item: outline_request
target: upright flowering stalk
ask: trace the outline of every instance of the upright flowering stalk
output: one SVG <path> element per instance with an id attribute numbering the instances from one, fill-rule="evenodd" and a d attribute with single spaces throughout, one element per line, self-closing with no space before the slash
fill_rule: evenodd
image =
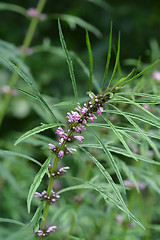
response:
<path id="1" fill-rule="evenodd" d="M 70 142 L 71 143 L 77 140 L 82 144 L 84 137 L 78 134 L 84 133 L 82 132 L 86 130 L 86 125 L 89 121 L 93 122 L 103 111 L 103 106 L 106 102 L 112 98 L 114 94 L 109 92 L 104 92 L 96 96 L 93 92 L 89 94 L 89 101 L 81 106 L 80 104 L 70 113 L 68 112 L 66 117 L 67 123 L 65 129 L 59 126 L 56 132 L 58 136 L 58 142 L 56 146 L 49 142 L 49 149 L 55 155 L 55 159 L 53 165 L 50 164 L 48 168 L 50 173 L 50 177 L 47 191 L 45 190 L 41 193 L 35 192 L 35 198 L 39 198 L 41 201 L 45 201 L 45 205 L 43 214 L 43 218 L 40 229 L 35 233 L 39 238 L 39 240 L 43 239 L 46 236 L 56 230 L 56 226 L 53 226 L 46 230 L 46 222 L 48 214 L 49 205 L 54 203 L 54 202 L 61 197 L 55 193 L 53 189 L 54 178 L 61 176 L 62 174 L 66 174 L 69 167 L 65 167 L 58 169 L 57 168 L 58 161 L 63 158 L 67 154 L 72 154 L 77 150 L 68 146 Z M 97 112 L 97 117 L 96 115 Z"/>

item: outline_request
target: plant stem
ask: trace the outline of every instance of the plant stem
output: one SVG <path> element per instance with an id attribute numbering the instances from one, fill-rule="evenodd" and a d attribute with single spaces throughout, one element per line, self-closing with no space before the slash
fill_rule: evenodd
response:
<path id="1" fill-rule="evenodd" d="M 22 45 L 25 49 L 29 47 L 34 35 L 39 19 L 37 18 L 32 18 L 31 22 L 29 26 L 28 30 Z M 11 98 L 11 96 L 10 94 L 6 94 L 4 98 L 4 100 L 0 109 L 0 126 L 1 126 L 7 109 Z M 10 79 L 9 86 L 13 88 L 16 84 L 18 80 L 18 73 L 14 71 Z M 47 0 L 39 0 L 36 10 L 40 13 L 41 13 Z M 25 57 L 26 56 L 24 56 L 20 59 L 24 61 Z"/>

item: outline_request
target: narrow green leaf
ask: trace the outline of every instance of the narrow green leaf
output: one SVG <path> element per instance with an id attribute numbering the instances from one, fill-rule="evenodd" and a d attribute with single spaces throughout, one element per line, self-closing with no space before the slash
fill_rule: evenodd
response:
<path id="1" fill-rule="evenodd" d="M 109 146 L 107 143 L 107 146 L 110 152 L 111 152 L 125 156 L 130 158 L 131 156 L 127 151 L 121 148 L 116 147 L 112 146 Z M 135 155 L 137 159 L 151 164 L 160 165 L 160 162 L 155 161 L 149 158 L 141 156 L 142 155 L 135 154 Z M 81 144 L 81 147 L 87 147 L 91 148 L 102 149 L 102 147 L 98 144 Z"/>
<path id="2" fill-rule="evenodd" d="M 153 114 L 149 111 L 147 110 L 139 104 L 127 98 L 120 96 L 119 97 L 119 98 L 125 100 L 130 103 L 134 105 L 142 110 L 154 118 L 160 120 L 160 118 Z"/>
<path id="3" fill-rule="evenodd" d="M 2 1 L 0 4 L 0 10 L 8 10 L 16 12 L 22 14 L 24 16 L 26 16 L 26 9 L 18 5 L 7 3 L 3 3 Z"/>
<path id="4" fill-rule="evenodd" d="M 118 48 L 117 52 L 115 65 L 113 71 L 111 78 L 108 85 L 107 89 L 109 89 L 110 86 L 114 77 L 119 63 L 120 49 L 120 34 L 119 32 L 118 41 Z"/>
<path id="5" fill-rule="evenodd" d="M 28 131 L 24 134 L 16 141 L 14 145 L 16 145 L 25 139 L 33 135 L 41 132 L 54 127 L 57 127 L 63 124 L 54 123 L 50 123 L 52 124 L 43 124 L 40 126 L 36 127 L 33 129 Z"/>
<path id="6" fill-rule="evenodd" d="M 0 222 L 6 223 L 4 222 L 9 223 L 10 223 L 19 225 L 24 226 L 25 224 L 13 219 L 4 218 L 0 218 Z"/>
<path id="7" fill-rule="evenodd" d="M 122 86 L 123 86 L 132 81 L 135 79 L 136 79 L 141 76 L 144 72 L 151 68 L 158 63 L 160 63 L 160 60 L 159 60 L 155 62 L 146 68 L 136 75 L 127 81 L 119 85 Z"/>
<path id="8" fill-rule="evenodd" d="M 29 190 L 28 196 L 27 199 L 27 203 L 28 213 L 30 213 L 31 202 L 35 192 L 39 186 L 45 174 L 45 172 L 46 174 L 48 170 L 48 166 L 53 156 L 54 155 L 50 155 L 44 163 L 39 171 L 36 175 L 32 184 Z"/>
<path id="9" fill-rule="evenodd" d="M 6 59 L 5 58 L 0 56 L 0 59 L 1 61 L 6 63 L 14 69 L 18 74 L 32 89 L 35 93 L 37 97 L 43 106 L 51 113 L 54 118 L 56 122 L 58 122 L 54 114 L 48 105 L 42 97 L 40 93 L 34 84 L 29 77 L 14 64 L 10 61 Z"/>
<path id="10" fill-rule="evenodd" d="M 158 122 L 153 121 L 150 119 L 146 118 L 146 117 L 135 114 L 128 112 L 123 112 L 124 114 L 130 117 L 140 121 L 144 122 L 157 128 L 160 128 L 160 124 L 156 123 Z M 121 116 L 121 112 L 114 110 L 104 110 L 104 112 L 115 114 L 120 114 Z M 130 128 L 124 128 L 124 130 L 132 132 L 133 130 Z M 145 132 L 146 134 L 150 136 L 151 135 L 155 135 L 153 134 L 152 134 Z M 122 130 L 122 127 L 118 127 L 121 128 Z M 137 133 L 136 131 L 135 133 Z"/>
<path id="11" fill-rule="evenodd" d="M 70 75 L 72 82 L 72 84 L 74 92 L 76 102 L 78 102 L 78 95 L 76 83 L 74 72 L 72 61 L 69 55 L 66 44 L 64 38 L 62 31 L 61 26 L 59 19 L 58 18 L 58 22 L 59 34 L 61 43 L 64 53 L 65 54 L 68 65 Z"/>
<path id="12" fill-rule="evenodd" d="M 30 97 L 36 99 L 34 100 L 38 100 L 36 96 L 26 91 L 25 91 L 22 89 L 17 88 L 18 91 Z"/>
<path id="13" fill-rule="evenodd" d="M 137 131 L 139 131 L 139 132 L 146 140 L 152 148 L 157 156 L 159 158 L 160 158 L 160 154 L 156 146 L 145 133 L 146 132 L 143 132 L 139 126 L 128 116 L 125 114 L 119 109 L 113 105 L 111 106 L 121 113 L 121 115 L 122 115 L 134 126 Z"/>
<path id="14" fill-rule="evenodd" d="M 96 165 L 104 176 L 110 185 L 113 191 L 117 197 L 117 199 L 121 202 L 122 206 L 125 206 L 125 204 L 121 195 L 116 185 L 110 175 L 106 170 L 96 158 L 90 153 L 85 149 L 81 147 L 79 148 L 82 149 L 89 158 L 92 159 L 92 160 Z"/>
<path id="15" fill-rule="evenodd" d="M 28 227 L 32 226 L 34 232 L 37 232 L 39 229 L 39 225 L 40 219 L 44 218 L 43 217 L 42 210 L 43 212 L 44 202 L 41 202 L 38 207 L 36 211 L 29 224 L 28 223 Z"/>
<path id="16" fill-rule="evenodd" d="M 19 153 L 10 151 L 2 150 L 0 148 L 0 155 L 5 155 L 12 156 L 21 157 L 31 161 L 39 165 L 39 166 L 43 165 L 40 163 L 36 160 L 35 159 L 24 154 Z"/>
<path id="17" fill-rule="evenodd" d="M 121 185 L 124 192 L 125 192 L 125 189 L 122 178 L 116 163 L 114 160 L 113 156 L 112 155 L 108 149 L 107 146 L 104 145 L 104 144 L 94 131 L 89 128 L 92 133 L 94 134 L 102 148 L 105 153 L 110 161 L 111 164 L 113 168 L 114 169 L 118 179 Z"/>
<path id="18" fill-rule="evenodd" d="M 100 93 L 101 92 L 103 91 L 103 86 L 104 88 L 105 81 L 107 77 L 109 67 L 111 55 L 112 43 L 112 23 L 111 21 L 110 30 L 109 41 L 108 52 L 106 65 L 105 70 L 105 72 L 102 85 Z"/>
<path id="19" fill-rule="evenodd" d="M 131 157 L 137 161 L 139 161 L 137 159 L 130 149 L 126 142 L 121 134 L 111 122 L 107 119 L 103 117 L 103 118 L 108 124 L 111 128 L 112 130 L 118 138 L 123 145 L 124 147 L 131 156 Z"/>
<path id="20" fill-rule="evenodd" d="M 134 68 L 127 76 L 120 79 L 112 88 L 113 89 L 115 89 L 119 84 L 123 82 L 133 74 L 134 70 Z"/>
<path id="21" fill-rule="evenodd" d="M 91 46 L 89 36 L 87 29 L 86 30 L 86 43 L 88 50 L 89 57 L 90 71 L 90 82 L 89 80 L 90 84 L 89 83 L 90 88 L 89 88 L 91 92 L 92 90 L 92 81 L 93 67 L 93 59 Z"/>

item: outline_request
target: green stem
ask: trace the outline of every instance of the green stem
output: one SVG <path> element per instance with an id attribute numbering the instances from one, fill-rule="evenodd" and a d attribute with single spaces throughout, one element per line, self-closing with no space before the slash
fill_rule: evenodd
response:
<path id="1" fill-rule="evenodd" d="M 25 37 L 24 41 L 22 45 L 25 49 L 29 47 L 34 35 L 39 19 L 37 18 L 33 18 L 30 23 L 29 28 Z M 6 94 L 4 100 L 0 109 L 0 127 L 2 123 L 7 109 L 11 98 L 11 96 L 10 94 Z M 10 80 L 9 85 L 9 86 L 13 88 L 16 84 L 18 80 L 18 76 L 19 76 L 17 72 L 13 72 L 13 73 Z M 41 13 L 47 0 L 39 0 L 36 10 L 40 13 Z M 25 58 L 24 55 L 21 59 L 22 60 L 26 59 Z"/>

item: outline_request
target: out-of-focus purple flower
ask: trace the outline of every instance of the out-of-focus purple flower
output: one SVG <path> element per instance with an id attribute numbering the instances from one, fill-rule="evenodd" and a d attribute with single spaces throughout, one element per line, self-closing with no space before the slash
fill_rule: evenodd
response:
<path id="1" fill-rule="evenodd" d="M 121 226 L 122 225 L 124 221 L 123 217 L 119 214 L 118 215 L 117 214 L 115 218 L 117 222 L 117 224 Z"/>
<path id="2" fill-rule="evenodd" d="M 11 91 L 11 95 L 14 96 L 18 95 L 18 91 L 16 89 L 12 89 Z"/>
<path id="3" fill-rule="evenodd" d="M 160 82 L 160 72 L 158 71 L 154 71 L 152 74 L 152 78 L 157 81 Z"/>
<path id="4" fill-rule="evenodd" d="M 23 46 L 20 46 L 19 48 L 21 52 L 22 52 L 29 56 L 33 54 L 33 48 L 27 48 Z"/>
<path id="5" fill-rule="evenodd" d="M 94 113 L 90 113 L 87 115 L 90 115 L 86 117 L 92 121 L 93 124 L 93 120 L 96 119 L 97 119 L 97 118 Z"/>
<path id="6" fill-rule="evenodd" d="M 131 180 L 128 179 L 123 181 L 124 185 L 124 186 L 129 187 L 133 189 L 135 189 L 135 185 L 134 184 Z M 143 183 L 139 181 L 137 181 L 137 185 L 140 190 L 144 190 L 146 187 L 147 186 Z"/>
<path id="7" fill-rule="evenodd" d="M 2 91 L 5 95 L 6 94 L 10 93 L 11 90 L 9 86 L 8 85 L 4 85 L 3 87 L 2 85 Z"/>
<path id="8" fill-rule="evenodd" d="M 82 136 L 74 136 L 74 138 L 78 140 L 82 143 L 82 140 L 85 138 Z"/>
<path id="9" fill-rule="evenodd" d="M 58 157 L 62 159 L 64 155 L 64 151 L 62 150 L 60 150 L 58 154 Z"/>
<path id="10" fill-rule="evenodd" d="M 150 106 L 148 104 L 144 104 L 143 106 L 142 104 L 143 108 L 144 108 L 149 111 L 150 111 Z"/>
<path id="11" fill-rule="evenodd" d="M 26 13 L 27 13 L 27 16 L 32 18 L 36 18 L 42 20 L 42 21 L 46 19 L 47 15 L 46 17 L 46 14 L 42 14 L 37 11 L 37 9 L 33 8 L 29 8 Z"/>

